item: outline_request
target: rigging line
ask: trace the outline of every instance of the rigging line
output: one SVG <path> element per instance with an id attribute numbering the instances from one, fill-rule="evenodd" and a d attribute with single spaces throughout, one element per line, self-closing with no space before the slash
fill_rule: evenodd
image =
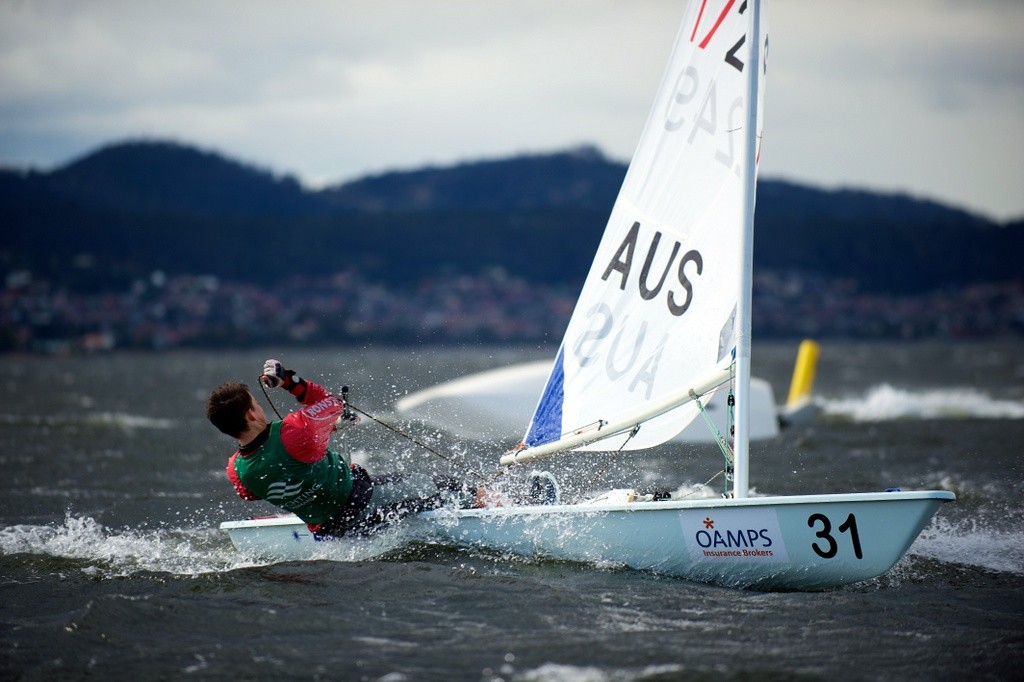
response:
<path id="1" fill-rule="evenodd" d="M 365 416 L 380 425 L 388 429 L 397 435 L 411 442 L 432 454 L 446 461 L 451 464 L 456 468 L 460 468 L 458 464 L 451 458 L 407 433 L 350 403 L 346 403 L 346 407 Z M 465 471 L 488 484 L 504 473 L 504 469 L 500 469 L 491 477 L 487 477 L 480 473 L 469 467 L 460 467 Z"/>
<path id="2" fill-rule="evenodd" d="M 731 449 L 712 419 L 705 407 L 698 397 L 694 400 L 708 428 L 711 432 L 727 464 L 729 463 L 733 456 Z"/>
<path id="3" fill-rule="evenodd" d="M 275 413 L 279 419 L 284 419 L 280 413 L 270 397 L 265 384 L 262 379 L 262 374 L 257 380 L 268 403 Z"/>
<path id="4" fill-rule="evenodd" d="M 604 473 L 621 452 L 628 443 L 640 430 L 641 424 L 636 424 L 630 432 L 629 435 L 616 451 L 612 452 L 606 460 L 604 464 L 591 478 L 587 485 L 588 488 L 593 486 L 597 479 L 599 477 Z"/>
<path id="5" fill-rule="evenodd" d="M 730 497 L 735 477 L 735 432 L 736 428 L 735 419 L 736 387 L 736 375 L 737 365 L 735 361 L 730 364 L 730 376 L 727 402 L 728 406 L 727 413 L 727 425 L 730 436 L 732 438 L 733 446 L 726 444 L 730 456 L 725 456 L 725 467 L 724 471 L 725 475 L 725 497 Z"/>
<path id="6" fill-rule="evenodd" d="M 727 484 L 733 479 L 735 456 L 734 448 L 730 445 L 730 441 L 723 436 L 697 395 L 691 391 L 691 395 L 706 424 L 722 454 L 725 467 L 724 471 Z M 732 439 L 735 435 L 734 415 L 735 397 L 734 393 L 736 366 L 735 360 L 729 365 L 730 383 L 727 398 L 726 421 L 726 429 Z"/>
<path id="7" fill-rule="evenodd" d="M 731 481 L 735 457 L 733 449 L 717 427 L 705 406 L 697 395 L 691 391 L 691 395 L 703 419 L 723 457 L 725 467 L 721 473 L 725 474 L 727 484 Z M 734 398 L 730 385 L 728 397 L 728 405 L 726 418 L 727 428 L 731 430 L 732 426 Z M 730 371 L 730 381 L 734 379 L 734 364 Z"/>
<path id="8" fill-rule="evenodd" d="M 390 430 L 399 436 L 408 440 L 438 457 L 450 463 L 455 468 L 460 468 L 456 462 L 442 453 L 399 429 L 379 419 L 373 415 L 345 401 L 346 409 L 351 409 L 362 414 L 373 421 Z M 482 474 L 469 467 L 460 467 L 466 472 L 476 477 L 486 485 L 491 483 L 505 473 L 506 468 L 499 469 L 496 473 L 489 477 Z M 267 401 L 279 419 L 284 419 L 272 400 L 261 377 L 257 380 Z M 347 393 L 347 386 L 342 391 Z"/>
<path id="9" fill-rule="evenodd" d="M 709 487 L 710 483 L 720 476 L 726 473 L 724 469 L 716 473 L 703 484 L 703 487 Z M 684 499 L 693 495 L 699 491 L 695 489 L 690 492 L 680 496 L 680 497 L 676 499 Z"/>

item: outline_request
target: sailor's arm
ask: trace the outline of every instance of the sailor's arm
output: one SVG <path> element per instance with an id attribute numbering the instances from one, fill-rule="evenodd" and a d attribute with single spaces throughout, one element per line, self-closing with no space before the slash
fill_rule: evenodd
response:
<path id="1" fill-rule="evenodd" d="M 303 404 L 304 408 L 285 417 L 281 426 L 281 437 L 283 446 L 290 456 L 299 461 L 307 463 L 317 462 L 325 456 L 330 435 L 344 410 L 344 403 L 319 385 L 298 377 L 294 371 L 286 369 L 277 360 L 266 360 L 261 381 L 268 385 L 284 388 Z"/>
<path id="2" fill-rule="evenodd" d="M 238 454 L 237 452 L 229 458 L 226 469 L 227 475 L 235 490 L 239 497 L 248 501 L 254 501 L 260 499 L 259 497 L 248 490 L 241 481 L 235 468 L 235 462 Z"/>

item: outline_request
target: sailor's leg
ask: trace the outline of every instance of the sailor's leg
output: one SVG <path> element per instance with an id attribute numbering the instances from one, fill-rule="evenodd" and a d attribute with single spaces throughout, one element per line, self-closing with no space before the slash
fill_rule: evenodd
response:
<path id="1" fill-rule="evenodd" d="M 560 488 L 553 474 L 549 472 L 535 470 L 530 473 L 528 480 L 529 482 L 529 488 L 527 500 L 533 504 L 539 504 L 552 505 L 560 503 L 561 493 Z"/>
<path id="2" fill-rule="evenodd" d="M 451 500 L 458 500 L 464 493 L 464 486 L 455 479 L 433 476 L 422 473 L 403 473 L 373 477 L 373 492 L 369 503 L 363 513 L 362 520 L 366 525 L 374 525 L 391 522 L 413 513 L 439 507 Z"/>

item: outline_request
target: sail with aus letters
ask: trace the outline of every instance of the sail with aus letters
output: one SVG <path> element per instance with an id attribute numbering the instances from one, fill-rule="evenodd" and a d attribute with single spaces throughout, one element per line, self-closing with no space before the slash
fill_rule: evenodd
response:
<path id="1" fill-rule="evenodd" d="M 697 2 L 690 4 L 657 97 L 612 212 L 592 266 L 566 332 L 553 370 L 524 440 L 526 447 L 542 446 L 578 429 L 602 423 L 612 409 L 624 412 L 655 403 L 683 387 L 697 384 L 716 369 L 727 371 L 734 359 L 737 304 L 740 296 L 745 171 L 748 54 L 746 2 Z M 699 415 L 692 401 L 645 422 L 634 436 L 600 441 L 587 447 L 598 449 L 642 449 L 667 441 Z M 763 96 L 757 96 L 757 141 L 763 124 Z M 766 47 L 764 17 L 760 31 Z M 757 77 L 764 83 L 763 61 Z"/>

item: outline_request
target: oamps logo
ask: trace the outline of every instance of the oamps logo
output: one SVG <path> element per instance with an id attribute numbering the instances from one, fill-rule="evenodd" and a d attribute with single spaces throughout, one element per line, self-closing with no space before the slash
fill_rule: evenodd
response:
<path id="1" fill-rule="evenodd" d="M 714 520 L 709 517 L 705 517 L 702 528 L 696 532 L 694 538 L 698 545 L 705 549 L 711 549 L 768 550 L 771 556 L 770 549 L 774 543 L 767 528 L 753 528 L 714 530 Z"/>
<path id="2" fill-rule="evenodd" d="M 723 560 L 779 562 L 789 560 L 774 510 L 738 508 L 734 509 L 716 509 L 710 514 L 696 510 L 692 511 L 684 510 L 679 513 L 685 540 L 692 558 L 699 561 L 718 561 Z"/>

